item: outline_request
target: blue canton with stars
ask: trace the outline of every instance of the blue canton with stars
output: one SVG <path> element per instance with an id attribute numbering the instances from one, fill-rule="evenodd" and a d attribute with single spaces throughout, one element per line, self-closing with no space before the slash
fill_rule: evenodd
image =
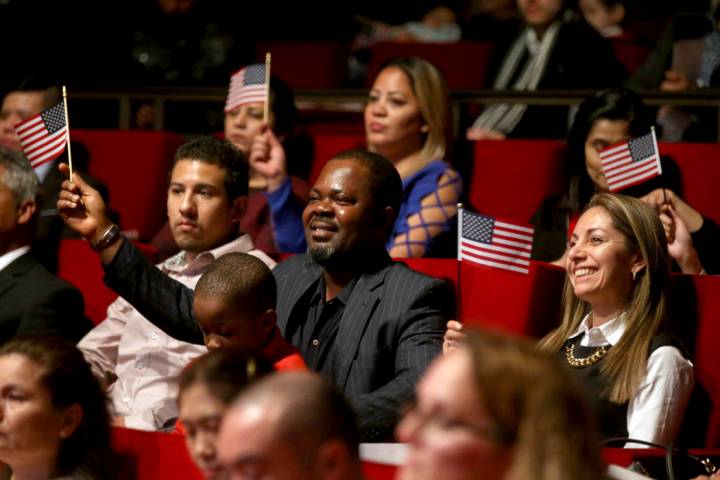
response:
<path id="1" fill-rule="evenodd" d="M 259 64 L 249 65 L 245 70 L 245 74 L 243 82 L 244 85 L 261 84 L 265 84 L 265 65 Z"/>
<path id="2" fill-rule="evenodd" d="M 628 144 L 631 154 L 632 161 L 641 161 L 649 158 L 655 154 L 655 144 L 651 133 L 636 138 L 629 141 Z"/>
<path id="3" fill-rule="evenodd" d="M 49 133 L 52 134 L 65 127 L 64 105 L 61 101 L 59 103 L 41 113 L 41 117 Z"/>
<path id="4" fill-rule="evenodd" d="M 488 244 L 492 243 L 492 238 L 495 220 L 494 218 L 463 211 L 462 223 L 462 236 L 467 239 L 478 242 Z"/>

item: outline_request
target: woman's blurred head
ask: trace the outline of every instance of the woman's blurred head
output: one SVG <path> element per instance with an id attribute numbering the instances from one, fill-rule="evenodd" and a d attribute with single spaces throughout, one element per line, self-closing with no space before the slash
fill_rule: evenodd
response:
<path id="1" fill-rule="evenodd" d="M 217 437 L 222 417 L 232 401 L 245 386 L 272 371 L 272 366 L 261 359 L 231 348 L 226 348 L 213 351 L 195 360 L 184 369 L 179 378 L 179 392 L 178 399 L 181 421 L 186 432 L 186 443 L 189 453 L 206 479 L 218 478 L 222 471 L 217 459 Z"/>
<path id="2" fill-rule="evenodd" d="M 409 444 L 408 458 L 398 477 L 403 480 L 438 479 L 481 479 L 485 478 L 512 479 L 597 478 L 601 468 L 595 441 L 592 416 L 574 382 L 553 357 L 539 351 L 527 341 L 485 332 L 470 334 L 466 345 L 457 351 L 436 360 L 428 370 L 417 387 L 417 404 L 409 411 L 397 429 L 398 440 Z"/>
<path id="3" fill-rule="evenodd" d="M 380 72 L 374 81 L 364 113 L 366 138 L 369 149 L 386 157 L 395 162 L 419 150 L 427 160 L 443 159 L 445 155 L 448 120 L 448 90 L 443 76 L 435 66 L 423 59 L 416 57 L 405 57 L 390 61 Z"/>
<path id="4" fill-rule="evenodd" d="M 626 139 L 648 133 L 653 122 L 641 98 L 629 90 L 621 88 L 615 88 L 600 91 L 582 102 L 575 116 L 569 135 L 567 145 L 567 173 L 570 182 L 567 201 L 569 207 L 576 212 L 582 210 L 594 193 L 607 192 L 607 183 L 601 167 L 599 153 L 607 147 Z"/>
<path id="5" fill-rule="evenodd" d="M 263 121 L 264 101 L 234 104 L 226 107 L 224 132 L 227 139 L 246 154 L 249 150 L 255 137 L 260 133 Z M 270 110 L 268 118 L 269 125 L 277 136 L 281 138 L 291 133 L 297 121 L 297 111 L 294 101 L 294 95 L 288 86 L 279 78 L 271 76 L 270 87 Z"/>
<path id="6" fill-rule="evenodd" d="M 86 467 L 95 473 L 103 467 L 110 439 L 109 421 L 104 394 L 80 351 L 71 343 L 61 339 L 42 337 L 18 337 L 0 347 L 0 460 L 10 465 L 15 472 L 30 468 L 46 468 L 49 476 L 67 475 L 79 467 Z"/>

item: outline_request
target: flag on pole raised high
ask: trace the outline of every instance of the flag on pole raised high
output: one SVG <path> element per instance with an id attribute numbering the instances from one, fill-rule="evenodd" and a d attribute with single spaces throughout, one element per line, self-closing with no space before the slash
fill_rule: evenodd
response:
<path id="1" fill-rule="evenodd" d="M 67 143 L 68 133 L 65 111 L 64 99 L 37 115 L 24 120 L 14 127 L 26 156 L 33 169 L 52 161 L 62 154 Z"/>
<path id="2" fill-rule="evenodd" d="M 458 260 L 466 261 L 491 267 L 513 271 L 527 274 L 529 271 L 534 231 L 531 226 L 504 221 L 488 216 L 478 214 L 461 209 L 458 213 L 459 222 L 458 251 Z"/>
<path id="3" fill-rule="evenodd" d="M 266 78 L 266 64 L 252 64 L 243 68 L 231 76 L 230 84 L 226 101 L 225 112 L 229 112 L 238 106 L 246 103 L 265 102 L 267 93 Z"/>
<path id="4" fill-rule="evenodd" d="M 659 153 L 654 128 L 650 133 L 623 142 L 607 148 L 600 152 L 601 165 L 607 182 L 609 191 L 614 192 L 645 182 L 649 179 L 662 174 Z"/>

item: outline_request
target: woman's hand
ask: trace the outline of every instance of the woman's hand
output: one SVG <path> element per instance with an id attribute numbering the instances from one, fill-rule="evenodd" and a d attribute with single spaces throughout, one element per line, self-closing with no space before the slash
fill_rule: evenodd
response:
<path id="1" fill-rule="evenodd" d="M 449 320 L 446 325 L 447 330 L 446 331 L 443 340 L 443 354 L 447 354 L 452 351 L 458 348 L 459 345 L 463 343 L 467 336 L 467 335 L 463 330 L 463 325 L 459 322 L 455 320 Z"/>
<path id="2" fill-rule="evenodd" d="M 677 263 L 683 273 L 690 274 L 701 274 L 703 271 L 698 255 L 693 245 L 691 236 L 684 221 L 675 211 L 671 205 L 665 205 L 659 215 L 668 239 L 668 251 L 670 255 Z"/>
<path id="3" fill-rule="evenodd" d="M 480 128 L 469 128 L 466 132 L 466 136 L 467 140 L 475 141 L 480 140 L 502 140 L 506 138 L 505 134 L 499 131 L 490 129 Z"/>
<path id="4" fill-rule="evenodd" d="M 279 188 L 287 180 L 286 157 L 285 151 L 279 140 L 266 123 L 261 128 L 261 132 L 254 139 L 249 152 L 249 163 L 251 168 L 266 178 L 268 185 L 267 190 L 271 192 Z"/>
<path id="5" fill-rule="evenodd" d="M 703 222 L 703 218 L 701 214 L 682 199 L 675 194 L 672 190 L 659 188 L 640 198 L 643 201 L 655 209 L 660 214 L 664 205 L 668 204 L 672 206 L 675 212 L 684 222 L 691 234 L 697 231 L 702 227 Z"/>

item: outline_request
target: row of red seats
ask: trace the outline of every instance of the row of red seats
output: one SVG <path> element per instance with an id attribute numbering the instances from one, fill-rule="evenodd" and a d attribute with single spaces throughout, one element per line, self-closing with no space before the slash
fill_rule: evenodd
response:
<path id="1" fill-rule="evenodd" d="M 488 42 L 478 42 L 462 41 L 457 43 L 448 44 L 426 43 L 378 43 L 371 48 L 368 70 L 368 86 L 384 64 L 391 59 L 404 56 L 418 56 L 426 59 L 438 67 L 445 77 L 451 90 L 477 90 L 485 88 L 487 84 L 488 67 L 493 50 L 493 44 Z M 265 52 L 271 52 L 273 73 L 284 80 L 294 89 L 336 89 L 344 87 L 347 74 L 347 66 L 348 50 L 345 44 L 326 42 L 273 42 L 256 44 L 256 56 L 258 62 L 264 62 Z M 613 48 L 616 56 L 631 75 L 645 60 L 650 51 L 650 47 L 624 39 L 613 40 Z"/>
<path id="2" fill-rule="evenodd" d="M 541 262 L 531 262 L 530 274 L 526 275 L 472 265 L 460 264 L 454 259 L 404 259 L 411 268 L 447 281 L 454 285 L 458 302 L 458 318 L 469 325 L 502 330 L 516 335 L 540 337 L 557 325 L 564 274 L 563 269 Z M 706 433 L 706 446 L 720 447 L 720 359 L 715 350 L 716 341 L 720 336 L 720 277 L 675 275 L 673 293 L 670 303 L 673 307 L 673 318 L 682 319 L 683 334 L 693 356 L 698 384 L 702 386 L 713 402 L 710 416 L 709 429 Z M 97 257 L 82 240 L 64 240 L 60 255 L 59 274 L 79 287 L 85 296 L 87 313 L 96 324 L 105 319 L 105 309 L 116 296 L 102 284 L 102 272 Z M 144 249 L 146 255 L 152 255 L 152 249 Z"/>
<path id="3" fill-rule="evenodd" d="M 82 143 L 88 148 L 91 159 L 89 172 L 109 186 L 112 207 L 119 212 L 123 229 L 134 231 L 140 239 L 149 240 L 165 220 L 165 194 L 167 174 L 175 150 L 185 139 L 175 133 L 113 130 L 74 130 L 73 139 Z M 471 178 L 466 179 L 466 190 L 471 208 L 483 213 L 526 222 L 545 197 L 559 193 L 562 187 L 563 142 L 546 140 L 476 141 L 474 148 L 474 162 Z M 716 179 L 720 177 L 720 144 L 661 143 L 659 147 L 662 154 L 671 156 L 679 167 L 684 198 L 702 213 L 716 221 L 720 221 L 720 205 L 715 196 Z M 313 134 L 314 156 L 309 179 L 310 183 L 315 181 L 326 161 L 340 151 L 364 146 L 364 137 L 360 134 L 345 133 L 337 134 L 325 132 Z"/>

